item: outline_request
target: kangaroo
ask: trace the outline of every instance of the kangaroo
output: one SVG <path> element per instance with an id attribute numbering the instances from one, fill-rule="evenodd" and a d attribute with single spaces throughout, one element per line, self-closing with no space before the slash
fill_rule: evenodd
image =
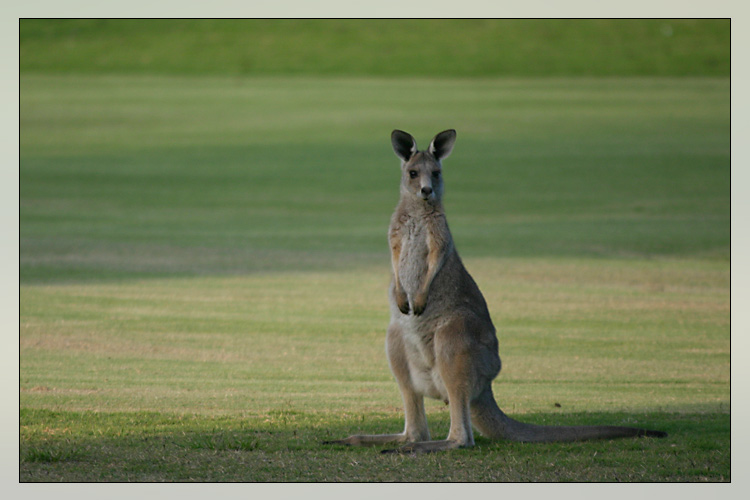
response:
<path id="1" fill-rule="evenodd" d="M 377 435 L 356 435 L 326 443 L 364 446 L 397 443 L 401 447 L 383 452 L 432 452 L 474 446 L 472 425 L 488 438 L 524 442 L 547 442 L 642 436 L 665 437 L 665 432 L 618 426 L 544 426 L 522 423 L 507 416 L 498 406 L 493 395 L 491 383 L 501 370 L 496 333 L 484 298 L 477 285 L 464 266 L 455 248 L 443 208 L 442 161 L 451 154 L 457 133 L 451 128 L 436 135 L 426 151 L 418 151 L 415 139 L 406 132 L 394 130 L 391 136 L 392 146 L 401 163 L 400 199 L 391 220 L 388 234 L 392 260 L 392 280 L 389 291 L 391 318 L 386 337 L 386 350 L 391 369 L 399 385 L 405 411 L 405 427 L 402 433 Z M 424 405 L 424 396 L 445 401 L 450 407 L 450 428 L 446 440 L 431 440 Z"/>

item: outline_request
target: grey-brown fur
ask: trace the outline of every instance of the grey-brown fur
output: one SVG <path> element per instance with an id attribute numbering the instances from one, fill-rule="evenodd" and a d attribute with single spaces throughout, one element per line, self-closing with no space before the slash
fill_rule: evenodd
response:
<path id="1" fill-rule="evenodd" d="M 495 402 L 491 385 L 501 368 L 496 335 L 484 298 L 456 252 L 442 205 L 443 186 L 441 161 L 451 153 L 456 137 L 454 129 L 437 134 L 426 151 L 419 151 L 413 136 L 395 129 L 392 134 L 392 145 L 401 162 L 401 193 L 399 202 L 392 217 L 388 235 L 392 258 L 392 281 L 390 289 L 391 319 L 386 338 L 386 349 L 391 368 L 400 388 L 405 410 L 405 427 L 402 433 L 381 435 L 356 435 L 330 443 L 354 445 L 401 444 L 397 452 L 426 452 L 473 446 L 474 442 L 472 426 L 490 438 L 529 442 L 562 441 L 639 436 L 664 437 L 666 433 L 627 427 L 601 426 L 575 426 L 571 427 L 539 426 L 521 423 L 506 416 Z M 449 402 L 451 422 L 446 440 L 430 440 L 423 401 L 425 396 Z"/>

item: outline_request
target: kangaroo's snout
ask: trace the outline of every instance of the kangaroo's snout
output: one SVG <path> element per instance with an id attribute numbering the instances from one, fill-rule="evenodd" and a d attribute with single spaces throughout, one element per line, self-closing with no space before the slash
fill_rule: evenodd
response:
<path id="1" fill-rule="evenodd" d="M 421 186 L 421 191 L 422 197 L 426 199 L 427 198 L 433 193 L 433 191 L 432 187 L 428 186 L 423 186 L 422 188 Z"/>

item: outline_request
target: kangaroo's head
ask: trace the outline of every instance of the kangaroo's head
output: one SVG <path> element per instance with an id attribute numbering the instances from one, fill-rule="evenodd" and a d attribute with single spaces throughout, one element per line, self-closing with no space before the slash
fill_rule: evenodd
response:
<path id="1" fill-rule="evenodd" d="M 391 135 L 391 139 L 394 151 L 401 160 L 402 177 L 401 182 L 401 195 L 420 199 L 426 203 L 435 204 L 442 200 L 443 186 L 441 160 L 449 156 L 453 148 L 456 137 L 456 130 L 450 129 L 437 134 L 433 139 L 426 151 L 418 151 L 415 139 L 409 134 L 400 130 L 394 130 Z"/>

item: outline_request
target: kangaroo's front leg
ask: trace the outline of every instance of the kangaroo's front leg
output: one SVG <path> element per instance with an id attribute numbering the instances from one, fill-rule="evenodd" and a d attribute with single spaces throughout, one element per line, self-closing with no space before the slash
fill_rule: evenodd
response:
<path id="1" fill-rule="evenodd" d="M 408 297 L 401 283 L 399 272 L 399 264 L 401 256 L 402 243 L 401 236 L 396 228 L 391 231 L 389 238 L 391 249 L 391 255 L 393 275 L 394 296 L 398 309 L 404 314 L 409 314 L 409 306 Z"/>

